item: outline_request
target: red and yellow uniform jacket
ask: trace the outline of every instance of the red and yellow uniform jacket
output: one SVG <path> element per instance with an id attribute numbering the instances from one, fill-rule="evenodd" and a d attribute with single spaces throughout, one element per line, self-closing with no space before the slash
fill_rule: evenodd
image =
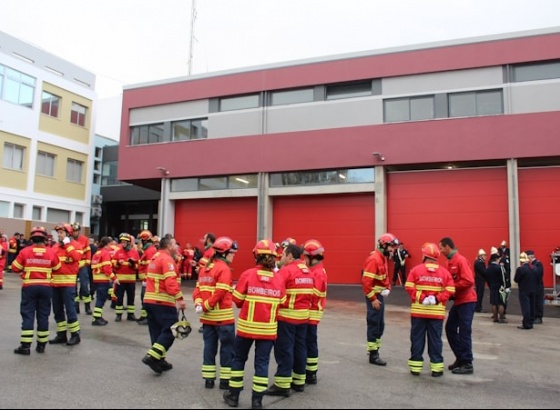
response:
<path id="1" fill-rule="evenodd" d="M 82 256 L 80 245 L 76 240 L 71 240 L 68 244 L 64 245 L 59 242 L 55 243 L 52 248 L 58 256 L 61 263 L 61 268 L 52 274 L 52 287 L 75 287 L 80 263 Z"/>
<path id="2" fill-rule="evenodd" d="M 265 269 L 260 265 L 242 273 L 233 293 L 233 301 L 240 310 L 237 323 L 237 335 L 243 337 L 251 339 L 260 339 L 275 340 L 277 337 L 277 317 L 279 305 L 286 301 L 286 293 L 284 281 L 280 276 L 271 271 Z"/>
<path id="3" fill-rule="evenodd" d="M 200 317 L 200 322 L 204 324 L 217 325 L 225 325 L 234 323 L 234 315 L 232 301 L 233 282 L 231 270 L 224 259 L 218 258 L 209 263 L 204 270 L 200 272 L 196 286 L 193 292 L 193 300 L 195 304 L 202 304 L 203 312 Z"/>
<path id="4" fill-rule="evenodd" d="M 8 252 L 12 254 L 13 254 L 17 253 L 18 245 L 18 239 L 15 238 L 15 236 L 13 236 L 9 238 L 8 245 Z"/>
<path id="5" fill-rule="evenodd" d="M 209 246 L 210 247 L 206 248 L 201 258 L 198 263 L 199 272 L 204 270 L 214 255 L 215 251 L 213 247 Z"/>
<path id="6" fill-rule="evenodd" d="M 476 302 L 477 298 L 476 292 L 474 286 L 475 281 L 474 278 L 474 274 L 467 259 L 455 250 L 448 256 L 447 269 L 451 274 L 455 285 L 455 292 L 454 305 L 459 305 L 467 303 Z"/>
<path id="7" fill-rule="evenodd" d="M 89 243 L 89 239 L 84 235 L 79 235 L 77 239 L 76 240 L 80 245 L 81 252 L 82 254 L 81 259 L 79 263 L 79 267 L 81 268 L 85 266 L 90 266 L 91 264 L 91 258 L 92 258 L 90 245 Z"/>
<path id="8" fill-rule="evenodd" d="M 3 272 L 4 267 L 7 261 L 8 247 L 8 243 L 4 240 L 0 239 L 0 271 Z"/>
<path id="9" fill-rule="evenodd" d="M 112 260 L 113 270 L 119 280 L 120 283 L 135 283 L 140 258 L 137 250 L 133 246 L 127 251 L 121 246 L 112 256 Z"/>
<path id="10" fill-rule="evenodd" d="M 35 286 L 51 286 L 52 272 L 60 269 L 61 265 L 60 261 L 53 249 L 40 245 L 34 244 L 21 250 L 12 264 L 12 272 L 19 273 L 23 281 L 22 287 Z"/>
<path id="11" fill-rule="evenodd" d="M 327 275 L 322 262 L 320 262 L 311 266 L 310 269 L 314 277 L 314 283 L 313 296 L 310 310 L 309 325 L 318 325 L 323 315 L 326 303 L 327 291 Z"/>
<path id="12" fill-rule="evenodd" d="M 437 262 L 428 262 L 415 266 L 409 273 L 405 285 L 405 289 L 408 293 L 411 299 L 411 316 L 414 317 L 444 320 L 446 313 L 445 307 L 448 300 L 455 292 L 454 282 L 448 270 L 442 267 Z M 425 305 L 422 303 L 427 296 L 435 296 L 437 303 L 436 305 Z"/>
<path id="13" fill-rule="evenodd" d="M 294 324 L 303 324 L 308 323 L 310 315 L 310 309 L 313 297 L 314 281 L 314 276 L 310 269 L 301 260 L 297 260 L 285 265 L 276 274 L 284 280 L 286 289 L 286 300 L 279 308 L 278 320 Z"/>
<path id="14" fill-rule="evenodd" d="M 153 257 L 157 251 L 156 247 L 152 244 L 150 244 L 144 248 L 142 255 L 140 259 L 138 270 L 139 274 L 139 279 L 145 282 L 147 273 L 148 267 Z"/>
<path id="15" fill-rule="evenodd" d="M 177 280 L 177 267 L 173 259 L 168 252 L 162 251 L 156 253 L 150 262 L 147 268 L 146 281 L 146 292 L 144 298 L 144 304 L 155 304 L 175 307 L 178 300 L 183 300 L 183 295 Z"/>
<path id="16" fill-rule="evenodd" d="M 107 283 L 111 280 L 113 280 L 116 276 L 113 271 L 112 266 L 111 250 L 108 244 L 107 246 L 99 249 L 94 255 L 91 261 L 91 265 L 94 283 Z"/>
<path id="17" fill-rule="evenodd" d="M 390 289 L 390 282 L 388 272 L 388 260 L 379 249 L 378 249 L 370 253 L 370 254 L 364 263 L 362 274 L 362 288 L 365 295 L 371 302 L 377 299 L 377 295 L 386 289 Z"/>

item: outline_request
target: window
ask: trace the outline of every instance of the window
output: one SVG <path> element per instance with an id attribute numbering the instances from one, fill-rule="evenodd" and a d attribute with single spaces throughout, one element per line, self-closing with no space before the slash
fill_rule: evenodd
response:
<path id="1" fill-rule="evenodd" d="M 393 122 L 412 121 L 426 120 L 435 118 L 434 100 L 434 96 L 423 96 L 419 97 L 401 98 L 384 100 L 384 122 L 389 123 Z"/>
<path id="2" fill-rule="evenodd" d="M 155 143 L 164 142 L 164 124 L 162 123 L 160 124 L 153 124 L 138 126 L 131 127 L 131 145 L 135 145 Z M 168 136 L 167 140 L 170 138 Z"/>
<path id="3" fill-rule="evenodd" d="M 14 206 L 14 218 L 23 219 L 24 217 L 25 205 L 23 204 L 15 203 Z"/>
<path id="4" fill-rule="evenodd" d="M 102 156 L 102 148 L 98 147 L 95 147 L 95 158 L 101 158 Z"/>
<path id="5" fill-rule="evenodd" d="M 32 108 L 35 85 L 35 78 L 29 76 L 16 70 L 14 70 L 8 67 L 2 66 L 3 71 L 0 75 L 0 79 L 1 83 L 0 88 L 0 97 L 4 100 L 13 103 Z"/>
<path id="6" fill-rule="evenodd" d="M 43 176 L 54 177 L 55 157 L 53 154 L 48 153 L 39 151 L 37 156 L 36 173 Z"/>
<path id="7" fill-rule="evenodd" d="M 32 211 L 32 219 L 36 221 L 41 221 L 42 219 L 42 208 L 37 206 L 33 206 Z"/>
<path id="8" fill-rule="evenodd" d="M 10 203 L 6 201 L 0 201 L 0 217 L 6 218 L 9 217 L 9 209 Z"/>
<path id="9" fill-rule="evenodd" d="M 331 85 L 326 87 L 326 99 L 329 100 L 358 97 L 368 96 L 372 95 L 372 82 L 370 81 L 364 82 L 343 84 Z"/>
<path id="10" fill-rule="evenodd" d="M 59 114 L 60 97 L 47 92 L 43 91 L 42 95 L 42 99 L 41 112 L 47 115 L 58 118 Z"/>
<path id="11" fill-rule="evenodd" d="M 117 180 L 118 162 L 116 161 L 107 161 L 103 163 L 101 186 L 115 185 L 119 185 L 124 184 Z"/>
<path id="12" fill-rule="evenodd" d="M 47 208 L 46 222 L 55 223 L 60 223 L 60 221 L 70 221 L 71 219 L 71 215 L 69 211 L 59 209 L 51 208 Z"/>
<path id="13" fill-rule="evenodd" d="M 284 91 L 277 91 L 271 93 L 271 98 L 270 103 L 272 106 L 279 105 L 302 103 L 310 102 L 314 101 L 314 89 L 308 88 L 309 89 L 304 89 Z"/>
<path id="14" fill-rule="evenodd" d="M 338 184 L 361 183 L 374 183 L 374 168 L 364 168 L 362 169 L 346 169 L 334 170 L 314 171 L 298 172 L 278 173 L 270 174 L 270 187 L 292 186 L 311 185 L 327 185 Z"/>
<path id="15" fill-rule="evenodd" d="M 81 183 L 82 181 L 82 177 L 83 163 L 84 162 L 68 158 L 67 163 L 67 170 L 66 179 L 69 181 Z"/>
<path id="16" fill-rule="evenodd" d="M 243 174 L 241 175 L 234 175 L 225 177 L 201 178 L 189 178 L 175 179 L 171 180 L 171 192 L 181 192 L 205 190 L 239 189 L 257 188 L 258 184 L 257 174 Z"/>
<path id="17" fill-rule="evenodd" d="M 71 114 L 71 120 L 70 118 L 71 123 L 84 127 L 85 125 L 85 121 L 87 109 L 87 107 L 81 105 L 74 102 L 72 103 Z"/>
<path id="18" fill-rule="evenodd" d="M 560 61 L 545 61 L 547 62 L 542 62 L 527 64 L 513 66 L 513 82 L 517 82 L 541 80 L 560 78 Z"/>
<path id="19" fill-rule="evenodd" d="M 219 104 L 219 111 L 228 111 L 246 109 L 254 108 L 258 108 L 260 104 L 259 101 L 259 94 L 252 94 L 254 95 L 249 95 L 233 97 L 221 98 Z"/>
<path id="20" fill-rule="evenodd" d="M 208 134 L 208 119 L 194 119 L 192 120 L 184 120 L 173 122 L 171 123 L 172 135 L 172 141 L 183 141 L 188 140 L 203 139 L 207 138 Z"/>
<path id="21" fill-rule="evenodd" d="M 488 115 L 503 114 L 503 105 L 502 90 L 490 90 L 488 91 L 482 91 L 458 93 L 449 94 L 448 98 L 449 110 L 449 117 L 455 117 L 478 116 Z"/>
<path id="22" fill-rule="evenodd" d="M 3 167 L 14 170 L 21 171 L 23 170 L 23 162 L 24 158 L 25 148 L 20 146 L 9 143 L 4 143 L 3 163 Z"/>
<path id="23" fill-rule="evenodd" d="M 79 223 L 79 224 L 83 226 L 84 224 L 84 214 L 81 212 L 76 212 L 74 221 Z"/>
<path id="24" fill-rule="evenodd" d="M 94 174 L 93 177 L 93 184 L 99 185 L 101 182 L 101 175 L 97 174 Z"/>
<path id="25" fill-rule="evenodd" d="M 226 189 L 227 187 L 227 177 L 213 177 L 211 178 L 200 178 L 199 183 L 199 189 L 202 190 L 211 190 Z"/>

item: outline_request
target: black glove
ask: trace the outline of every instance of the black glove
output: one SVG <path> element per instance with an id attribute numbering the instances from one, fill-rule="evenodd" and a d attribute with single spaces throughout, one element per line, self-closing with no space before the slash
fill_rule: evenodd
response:
<path id="1" fill-rule="evenodd" d="M 135 264 L 135 260 L 131 258 L 129 258 L 128 261 L 130 265 L 134 265 Z"/>

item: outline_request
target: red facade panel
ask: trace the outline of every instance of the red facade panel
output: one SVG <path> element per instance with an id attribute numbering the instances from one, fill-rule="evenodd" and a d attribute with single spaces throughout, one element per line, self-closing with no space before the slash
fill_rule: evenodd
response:
<path id="1" fill-rule="evenodd" d="M 521 251 L 531 249 L 535 251 L 535 255 L 544 265 L 544 281 L 545 287 L 552 287 L 552 268 L 550 255 L 554 248 L 560 245 L 560 217 L 559 213 L 560 205 L 560 168 L 556 167 L 547 167 L 549 168 L 519 169 L 519 196 L 520 240 Z"/>
<path id="2" fill-rule="evenodd" d="M 286 197 L 274 197 L 273 227 L 274 226 L 273 240 L 280 242 L 288 237 L 296 238 L 298 244 L 302 244 L 309 239 L 318 239 L 325 248 L 325 259 L 324 263 L 330 284 L 360 284 L 362 264 L 366 257 L 374 248 L 374 194 L 349 194 L 347 195 L 321 195 Z"/>
<path id="3" fill-rule="evenodd" d="M 243 271 L 254 266 L 254 259 L 251 252 L 257 240 L 256 236 L 257 228 L 257 198 L 223 198 L 219 199 L 177 200 L 175 207 L 175 236 L 183 247 L 189 241 L 192 245 L 202 249 L 201 239 L 206 232 L 211 232 L 218 236 L 228 236 L 239 243 L 239 250 L 232 265 L 234 279 L 238 279 Z"/>
<path id="4" fill-rule="evenodd" d="M 452 238 L 461 253 L 474 263 L 479 248 L 483 248 L 488 252 L 491 246 L 499 246 L 502 240 L 508 240 L 507 168 L 490 168 L 401 173 L 392 173 L 388 175 L 388 230 L 405 243 L 405 247 L 412 255 L 408 268 L 422 262 L 420 248 L 424 242 L 438 243 L 440 239 L 447 236 Z"/>

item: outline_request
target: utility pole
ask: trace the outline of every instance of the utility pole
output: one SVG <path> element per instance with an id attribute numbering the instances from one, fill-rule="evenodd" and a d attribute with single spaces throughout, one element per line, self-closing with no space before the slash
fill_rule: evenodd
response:
<path id="1" fill-rule="evenodd" d="M 192 73 L 193 51 L 193 49 L 195 38 L 194 33 L 194 29 L 196 17 L 196 0 L 192 0 L 191 5 L 191 13 L 190 36 L 189 50 L 188 67 L 188 75 L 190 76 Z"/>

